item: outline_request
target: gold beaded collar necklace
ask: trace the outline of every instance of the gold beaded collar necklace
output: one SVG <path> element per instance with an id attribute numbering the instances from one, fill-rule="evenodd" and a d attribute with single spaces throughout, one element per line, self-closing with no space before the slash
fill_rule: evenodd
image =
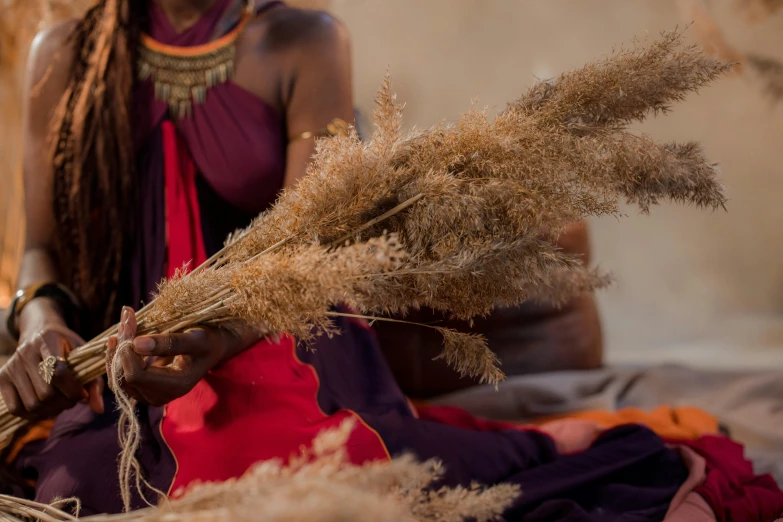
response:
<path id="1" fill-rule="evenodd" d="M 236 27 L 222 37 L 206 44 L 190 47 L 178 47 L 160 43 L 145 33 L 141 35 L 140 41 L 138 67 L 138 78 L 142 80 L 153 79 L 156 98 L 167 103 L 172 117 L 183 118 L 190 114 L 193 104 L 203 103 L 206 98 L 207 91 L 216 85 L 227 82 L 234 74 L 236 54 L 236 41 L 253 16 L 253 0 L 247 0 L 245 11 Z"/>

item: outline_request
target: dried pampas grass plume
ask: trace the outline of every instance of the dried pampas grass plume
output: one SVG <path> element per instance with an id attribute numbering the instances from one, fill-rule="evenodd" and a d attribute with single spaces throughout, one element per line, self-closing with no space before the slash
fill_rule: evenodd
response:
<path id="1" fill-rule="evenodd" d="M 434 461 L 419 463 L 409 456 L 387 461 L 373 462 L 358 466 L 351 464 L 347 457 L 346 444 L 355 422 L 347 420 L 339 427 L 322 433 L 314 439 L 312 447 L 285 462 L 277 460 L 258 463 L 240 478 L 221 483 L 196 484 L 155 508 L 150 508 L 121 515 L 101 515 L 78 519 L 91 522 L 208 522 L 230 520 L 262 520 L 266 522 L 289 522 L 305 520 L 319 522 L 357 522 L 369 520 L 381 522 L 457 522 L 468 520 L 487 522 L 499 520 L 502 514 L 520 495 L 519 486 L 501 485 L 492 487 L 450 488 L 434 486 L 442 475 L 441 465 Z M 0 508 L 6 521 L 20 521 L 35 518 L 47 522 L 77 520 L 74 516 L 54 506 L 47 506 L 8 497 L 0 497 Z"/>
<path id="2" fill-rule="evenodd" d="M 765 93 L 774 103 L 783 100 L 783 62 L 773 58 L 752 53 L 744 53 L 732 46 L 727 40 L 724 33 L 709 12 L 709 7 L 706 0 L 679 0 L 681 10 L 686 17 L 693 22 L 694 30 L 696 37 L 707 54 L 716 56 L 725 61 L 735 63 L 735 72 L 739 74 L 746 71 L 752 72 L 762 84 Z M 770 14 L 783 6 L 783 0 L 742 0 L 737 2 L 737 6 L 746 11 L 752 20 L 757 20 Z"/>
<path id="3" fill-rule="evenodd" d="M 452 125 L 442 124 L 425 130 L 403 131 L 400 109 L 387 76 L 377 98 L 375 135 L 366 144 L 354 133 L 318 141 L 317 152 L 306 176 L 244 230 L 231 235 L 224 248 L 203 265 L 161 284 L 158 297 L 138 312 L 138 335 L 180 331 L 198 324 L 232 328 L 238 323 L 260 327 L 269 333 L 288 332 L 306 343 L 318 335 L 337 335 L 334 318 L 347 315 L 377 320 L 425 307 L 465 320 L 488 314 L 493 308 L 516 305 L 533 298 L 561 303 L 577 294 L 605 286 L 610 279 L 557 248 L 555 239 L 568 224 L 591 216 L 618 215 L 624 200 L 638 205 L 643 212 L 664 199 L 717 210 L 726 202 L 714 168 L 696 143 L 660 144 L 629 132 L 625 126 L 668 108 L 729 70 L 731 66 L 684 44 L 682 32 L 674 31 L 618 51 L 603 59 L 533 87 L 494 118 L 482 110 L 471 110 Z M 495 385 L 504 377 L 484 338 L 429 325 L 444 334 L 443 358 L 458 372 Z M 68 355 L 68 363 L 83 383 L 104 373 L 106 340 L 118 332 L 115 326 Z M 0 437 L 7 442 L 24 422 L 9 415 L 4 403 L 0 407 Z M 122 459 L 123 484 L 130 484 L 136 459 Z M 135 438 L 130 421 L 119 438 L 131 448 Z M 126 405 L 123 416 L 133 416 L 132 405 Z"/>
<path id="4" fill-rule="evenodd" d="M 758 74 L 763 81 L 765 93 L 773 100 L 777 102 L 783 100 L 783 62 L 769 57 L 760 56 L 755 54 L 748 54 L 746 58 L 747 62 Z"/>

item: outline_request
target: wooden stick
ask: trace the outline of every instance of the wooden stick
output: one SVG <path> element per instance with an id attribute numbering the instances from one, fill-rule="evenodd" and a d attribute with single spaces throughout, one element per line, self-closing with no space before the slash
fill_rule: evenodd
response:
<path id="1" fill-rule="evenodd" d="M 354 231 L 331 243 L 332 248 L 336 247 L 365 230 L 386 219 L 398 213 L 414 204 L 424 197 L 424 194 L 420 193 L 412 197 L 385 213 L 369 221 Z"/>

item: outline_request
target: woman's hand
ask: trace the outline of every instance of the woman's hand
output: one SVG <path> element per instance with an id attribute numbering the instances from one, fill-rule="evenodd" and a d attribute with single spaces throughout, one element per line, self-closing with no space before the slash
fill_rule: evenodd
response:
<path id="1" fill-rule="evenodd" d="M 36 299 L 24 309 L 25 318 L 21 323 L 21 337 L 17 350 L 0 370 L 0 393 L 11 414 L 31 420 L 51 418 L 81 401 L 88 401 L 95 413 L 103 413 L 103 379 L 98 379 L 86 387 L 82 386 L 63 360 L 74 347 L 83 344 L 83 340 L 75 333 L 68 329 L 53 304 L 44 299 Z M 40 364 L 49 357 L 57 358 L 51 382 L 47 383 L 40 370 Z"/>
<path id="2" fill-rule="evenodd" d="M 115 356 L 119 357 L 123 372 L 120 385 L 129 396 L 141 402 L 156 406 L 164 405 L 186 394 L 214 367 L 245 349 L 262 338 L 258 332 L 249 330 L 246 334 L 236 335 L 222 329 L 212 328 L 195 328 L 182 333 L 143 336 L 135 337 L 137 326 L 135 311 L 126 307 L 123 311 L 117 337 L 110 338 L 107 349 L 107 373 L 112 383 L 112 362 Z M 117 354 L 118 347 L 126 342 L 133 342 Z"/>

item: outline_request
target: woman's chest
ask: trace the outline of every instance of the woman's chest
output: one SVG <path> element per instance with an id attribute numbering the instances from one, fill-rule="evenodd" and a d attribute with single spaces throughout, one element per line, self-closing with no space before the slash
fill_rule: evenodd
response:
<path id="1" fill-rule="evenodd" d="M 168 150 L 177 149 L 178 161 L 192 161 L 197 171 L 223 200 L 246 212 L 258 213 L 272 203 L 283 184 L 285 165 L 285 149 L 286 145 L 284 123 L 276 111 L 254 95 L 236 84 L 228 82 L 210 89 L 203 103 L 194 104 L 189 114 L 173 120 L 176 131 L 177 147 L 164 147 L 164 161 Z M 137 90 L 135 102 L 136 112 L 136 143 L 144 143 L 160 134 L 153 131 L 170 117 L 165 103 L 154 98 L 151 86 L 142 84 Z"/>

